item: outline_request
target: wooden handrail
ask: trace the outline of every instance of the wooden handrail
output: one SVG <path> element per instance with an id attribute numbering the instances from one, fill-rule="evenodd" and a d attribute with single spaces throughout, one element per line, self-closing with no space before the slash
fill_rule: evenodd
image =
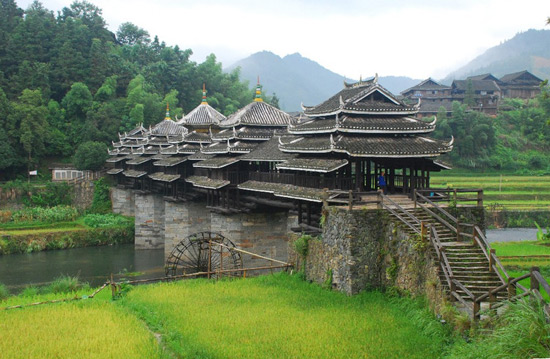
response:
<path id="1" fill-rule="evenodd" d="M 436 204 L 426 197 L 422 195 L 417 193 L 416 196 L 421 198 L 423 200 L 430 204 L 445 216 L 455 223 L 455 225 L 458 221 L 458 219 L 453 216 L 442 208 Z"/>
<path id="2" fill-rule="evenodd" d="M 388 201 L 389 202 L 396 207 L 402 212 L 404 213 L 415 222 L 418 224 L 421 224 L 420 220 L 411 214 L 398 204 L 390 198 L 387 196 L 383 194 L 381 194 L 382 200 L 382 205 L 384 205 L 385 207 L 384 201 Z M 385 206 L 388 207 L 389 209 L 389 206 Z"/>
<path id="3" fill-rule="evenodd" d="M 456 228 L 449 223 L 441 217 L 432 211 L 426 206 L 424 204 L 418 203 L 418 207 L 419 206 L 424 210 L 429 213 L 432 217 L 436 218 L 439 222 L 443 224 L 452 231 L 456 233 Z"/>

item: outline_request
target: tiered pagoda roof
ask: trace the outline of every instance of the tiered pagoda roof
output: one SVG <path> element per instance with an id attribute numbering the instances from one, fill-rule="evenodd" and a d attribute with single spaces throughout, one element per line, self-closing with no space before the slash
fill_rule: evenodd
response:
<path id="1" fill-rule="evenodd" d="M 383 115 L 415 115 L 418 111 L 418 105 L 412 106 L 408 106 L 394 97 L 390 92 L 378 84 L 376 76 L 375 78 L 367 81 L 363 81 L 353 84 L 349 84 L 345 83 L 344 89 L 317 106 L 303 106 L 304 114 L 309 117 L 319 117 L 334 116 L 338 114 Z"/>
<path id="2" fill-rule="evenodd" d="M 202 101 L 199 106 L 198 106 L 181 119 L 178 124 L 187 126 L 200 127 L 218 126 L 227 119 L 226 117 L 208 104 L 206 96 L 206 91 L 204 83 L 203 85 L 203 94 Z"/>
<path id="3" fill-rule="evenodd" d="M 215 154 L 245 154 L 250 152 L 257 146 L 259 142 L 268 140 L 273 137 L 276 131 L 285 130 L 294 117 L 264 102 L 261 97 L 261 87 L 258 80 L 256 91 L 256 96 L 253 102 L 231 115 L 219 125 L 223 129 L 218 133 L 211 133 L 213 143 L 201 149 L 202 153 Z"/>
<path id="4" fill-rule="evenodd" d="M 308 117 L 290 125 L 287 132 L 296 136 L 281 138 L 279 147 L 282 152 L 304 154 L 337 153 L 355 157 L 390 158 L 419 157 L 430 157 L 437 156 L 452 149 L 452 140 L 447 142 L 424 137 L 435 129 L 436 120 L 426 122 L 413 117 L 418 111 L 418 106 L 409 106 L 403 103 L 378 83 L 377 76 L 371 80 L 345 85 L 344 89 L 324 102 L 317 106 L 304 107 L 304 113 Z"/>

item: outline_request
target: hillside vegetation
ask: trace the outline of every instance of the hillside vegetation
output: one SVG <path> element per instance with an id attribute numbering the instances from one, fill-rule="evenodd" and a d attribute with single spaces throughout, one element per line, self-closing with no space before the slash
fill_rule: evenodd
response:
<path id="1" fill-rule="evenodd" d="M 550 30 L 538 30 L 530 29 L 530 30 L 516 34 L 513 38 L 506 41 L 485 51 L 483 54 L 477 57 L 464 66 L 448 75 L 443 81 L 449 83 L 454 79 L 462 79 L 469 76 L 487 73 L 491 73 L 497 77 L 501 77 L 506 74 L 526 70 L 531 72 L 542 79 L 550 79 L 550 45 Z"/>
<path id="2" fill-rule="evenodd" d="M 226 115 L 249 103 L 254 98 L 246 83 L 241 81 L 238 70 L 222 73 L 222 66 L 213 54 L 200 64 L 190 61 L 191 50 L 168 45 L 156 37 L 151 38 L 148 32 L 130 23 L 123 23 L 115 34 L 107 30 L 101 9 L 86 1 L 76 1 L 56 15 L 38 2 L 34 2 L 24 11 L 12 0 L 0 1 L 0 181 L 13 178 L 29 169 L 36 169 L 45 157 L 70 158 L 83 143 L 89 152 L 94 142 L 104 143 L 104 148 L 97 153 L 106 153 L 106 146 L 118 138 L 118 133 L 128 131 L 141 122 L 147 127 L 161 120 L 169 102 L 172 118 L 188 112 L 201 102 L 202 84 L 206 83 L 209 104 Z"/>
<path id="3" fill-rule="evenodd" d="M 491 117 L 476 111 L 472 111 L 465 105 L 454 102 L 452 116 L 448 118 L 443 108 L 438 115 L 438 124 L 434 133 L 434 138 L 447 139 L 454 137 L 454 146 L 452 151 L 440 158 L 455 167 L 479 171 L 496 171 L 526 175 L 531 174 L 550 174 L 550 109 L 550 89 L 547 84 L 538 98 L 534 100 L 525 101 L 518 99 L 507 99 L 503 101 L 502 109 L 496 117 Z"/>

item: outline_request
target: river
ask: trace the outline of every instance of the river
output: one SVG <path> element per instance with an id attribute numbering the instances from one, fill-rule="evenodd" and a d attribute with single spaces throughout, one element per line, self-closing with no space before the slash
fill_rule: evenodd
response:
<path id="1" fill-rule="evenodd" d="M 105 282 L 112 272 L 117 280 L 126 277 L 125 273 L 132 272 L 139 272 L 143 273 L 135 278 L 152 278 L 164 276 L 164 250 L 135 250 L 133 244 L 125 244 L 121 245 L 78 248 L 72 249 L 37 252 L 26 254 L 16 254 L 0 256 L 0 282 L 6 285 L 12 293 L 16 293 L 31 285 L 42 286 L 48 284 L 61 275 L 78 276 L 81 281 L 87 282 L 92 286 L 98 286 Z"/>
<path id="2" fill-rule="evenodd" d="M 117 280 L 127 277 L 124 273 L 131 272 L 141 272 L 142 274 L 133 278 L 137 279 L 152 278 L 164 276 L 164 250 L 135 250 L 133 244 L 125 244 L 122 245 L 79 248 L 64 250 L 45 251 L 26 254 L 16 254 L 0 256 L 0 283 L 7 285 L 11 292 L 17 293 L 29 285 L 43 286 L 48 284 L 61 275 L 78 276 L 81 281 L 87 282 L 92 286 L 98 286 L 105 282 L 112 272 Z M 487 230 L 487 237 L 489 242 L 502 241 L 536 240 L 536 229 L 528 228 L 511 228 Z"/>

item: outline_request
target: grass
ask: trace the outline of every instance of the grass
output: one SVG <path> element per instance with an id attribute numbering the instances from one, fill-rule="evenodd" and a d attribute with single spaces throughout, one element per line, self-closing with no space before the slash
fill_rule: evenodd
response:
<path id="1" fill-rule="evenodd" d="M 11 358 L 179 358 L 404 358 L 523 358 L 546 357 L 550 346 L 550 329 L 540 309 L 526 303 L 513 304 L 497 319 L 494 331 L 473 330 L 468 340 L 453 336 L 448 325 L 443 325 L 430 314 L 422 301 L 388 296 L 378 292 L 365 292 L 352 297 L 324 290 L 299 278 L 282 274 L 247 279 L 212 281 L 201 279 L 136 287 L 121 300 L 110 301 L 110 290 L 101 291 L 94 299 L 0 311 L 0 351 L 2 357 Z M 27 294 L 9 298 L 0 304 L 4 306 L 68 297 L 82 297 L 90 292 L 80 289 L 70 294 L 38 294 L 30 289 Z M 160 334 L 160 341 L 156 342 L 152 332 Z"/>
<path id="2" fill-rule="evenodd" d="M 136 287 L 121 300 L 109 301 L 110 291 L 105 290 L 92 299 L 13 310 L 0 311 L 0 353 L 7 358 L 48 358 L 71 357 L 72 353 L 81 358 L 251 358 L 438 358 L 449 346 L 449 332 L 428 311 L 422 302 L 404 298 L 389 297 L 378 292 L 363 293 L 352 297 L 324 290 L 295 276 L 279 274 L 264 277 L 227 281 L 193 280 Z M 79 290 L 70 294 L 37 294 L 31 288 L 27 294 L 9 298 L 0 305 L 5 306 L 69 297 L 81 297 L 91 291 Z M 162 345 L 157 345 L 147 328 L 162 335 Z"/>
<path id="3" fill-rule="evenodd" d="M 437 358 L 446 345 L 442 326 L 432 319 L 436 326 L 417 325 L 408 316 L 410 312 L 380 293 L 372 292 L 350 297 L 334 292 L 330 292 L 296 278 L 282 274 L 243 280 L 213 282 L 205 280 L 199 280 L 139 287 L 130 292 L 121 303 L 146 321 L 153 330 L 162 333 L 168 347 L 181 357 L 202 358 L 353 358 L 361 357 L 380 358 Z"/>
<path id="4" fill-rule="evenodd" d="M 538 303 L 530 303 L 521 301 L 509 305 L 504 313 L 496 319 L 495 327 L 492 332 L 480 332 L 471 342 L 458 341 L 454 346 L 448 359 L 482 359 L 497 358 L 501 359 L 538 358 L 548 358 L 550 351 L 550 327 L 547 323 L 541 307 Z"/>
<path id="5" fill-rule="evenodd" d="M 121 308 L 113 305 L 106 301 L 95 301 L 91 301 L 46 305 L 18 310 L 0 311 L 0 351 L 2 357 L 11 359 L 26 358 L 140 358 L 148 359 L 161 358 L 161 353 L 153 336 L 139 320 Z"/>
<path id="6" fill-rule="evenodd" d="M 508 209 L 517 209 L 524 210 L 543 209 L 547 210 L 550 205 L 550 176 L 529 176 L 507 175 L 493 174 L 468 173 L 452 171 L 439 172 L 431 175 L 431 186 L 436 187 L 469 188 L 480 188 L 484 190 L 484 204 L 487 206 L 493 204 L 498 204 L 503 205 Z"/>
<path id="7" fill-rule="evenodd" d="M 523 241 L 521 242 L 497 242 L 491 243 L 491 247 L 496 250 L 496 254 L 499 256 L 525 256 L 550 255 L 550 245 L 544 245 L 539 242 L 535 241 Z"/>
<path id="8" fill-rule="evenodd" d="M 517 278 L 529 272 L 531 267 L 538 267 L 542 275 L 548 280 L 550 279 L 550 245 L 545 245 L 537 241 L 524 241 L 520 242 L 495 242 L 490 245 L 495 249 L 498 257 L 505 257 L 500 259 L 510 277 Z M 530 279 L 528 278 L 518 282 L 526 288 L 530 288 Z M 546 300 L 550 302 L 550 296 L 544 291 L 540 292 Z M 540 257 L 542 256 L 549 256 L 548 258 Z"/>

